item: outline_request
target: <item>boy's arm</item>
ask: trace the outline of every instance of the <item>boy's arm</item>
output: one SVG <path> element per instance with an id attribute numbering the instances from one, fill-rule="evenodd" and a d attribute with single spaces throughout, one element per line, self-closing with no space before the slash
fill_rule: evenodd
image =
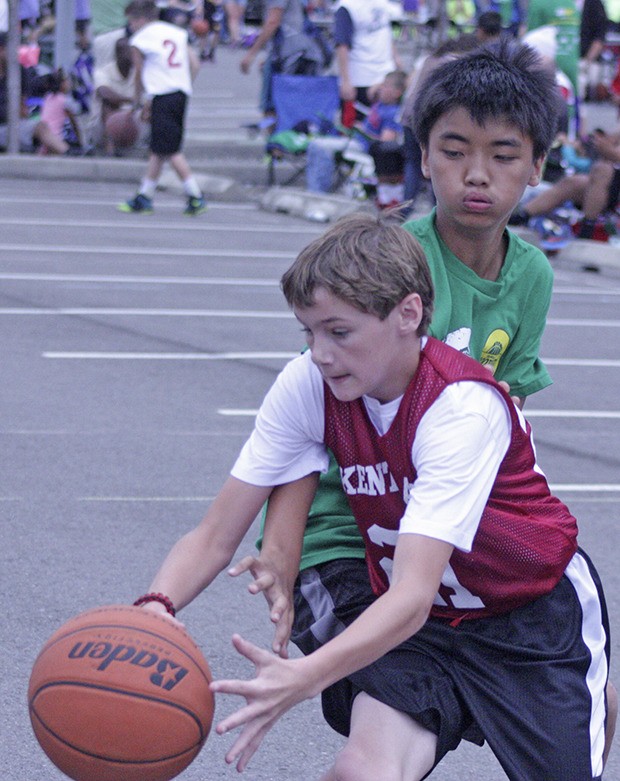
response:
<path id="1" fill-rule="evenodd" d="M 271 488 L 251 485 L 233 477 L 229 477 L 209 508 L 203 520 L 192 530 L 179 539 L 169 552 L 147 591 L 165 594 L 179 610 L 192 601 L 230 562 L 241 541 L 269 495 Z M 163 612 L 163 606 L 156 602 L 149 602 L 148 608 Z"/>
<path id="2" fill-rule="evenodd" d="M 356 93 L 356 88 L 351 85 L 349 70 L 349 47 L 343 43 L 335 47 L 336 57 L 339 80 L 339 86 L 340 96 L 343 101 L 351 101 L 355 99 Z"/>
<path id="3" fill-rule="evenodd" d="M 272 650 L 284 658 L 288 658 L 287 647 L 294 615 L 293 588 L 298 572 L 307 517 L 318 483 L 318 473 L 314 473 L 296 481 L 276 487 L 268 499 L 261 550 L 259 557 L 247 556 L 228 571 L 234 577 L 250 570 L 254 579 L 247 588 L 254 594 L 263 593 L 269 605 L 271 621 L 276 625 Z"/>
<path id="4" fill-rule="evenodd" d="M 140 50 L 135 47 L 131 47 L 132 57 L 135 69 L 134 84 L 135 91 L 134 92 L 134 104 L 137 109 L 141 104 L 143 90 L 142 77 L 142 71 L 144 60 L 144 56 Z"/>
<path id="5" fill-rule="evenodd" d="M 267 12 L 263 25 L 259 34 L 254 43 L 240 62 L 240 68 L 243 73 L 248 73 L 255 58 L 259 52 L 276 33 L 282 23 L 283 11 L 283 7 L 270 7 Z"/>
<path id="6" fill-rule="evenodd" d="M 213 691 L 238 694 L 246 698 L 247 705 L 218 724 L 217 733 L 223 734 L 236 727 L 246 725 L 226 756 L 227 763 L 237 762 L 237 770 L 243 770 L 266 733 L 281 715 L 300 701 L 314 696 L 336 681 L 369 664 L 418 631 L 426 621 L 444 571 L 454 547 L 445 542 L 415 534 L 401 534 L 396 546 L 392 583 L 388 591 L 367 608 L 362 615 L 338 636 L 310 655 L 299 659 L 283 660 L 235 635 L 233 641 L 236 649 L 255 665 L 257 677 L 249 681 L 217 681 L 212 684 Z"/>

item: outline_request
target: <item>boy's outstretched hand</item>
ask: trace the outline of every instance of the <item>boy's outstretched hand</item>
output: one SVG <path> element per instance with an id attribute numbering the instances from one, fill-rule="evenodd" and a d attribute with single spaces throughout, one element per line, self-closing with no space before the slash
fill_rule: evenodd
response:
<path id="1" fill-rule="evenodd" d="M 248 590 L 253 594 L 263 593 L 269 606 L 271 620 L 275 625 L 275 632 L 272 647 L 273 651 L 285 660 L 289 657 L 287 647 L 290 636 L 294 615 L 292 589 L 286 587 L 273 566 L 260 557 L 246 556 L 228 570 L 228 574 L 235 577 L 249 571 L 255 579 L 248 585 Z"/>
<path id="2" fill-rule="evenodd" d="M 242 732 L 224 758 L 229 765 L 235 763 L 239 772 L 243 771 L 264 737 L 280 716 L 299 702 L 315 694 L 303 669 L 304 659 L 282 659 L 238 636 L 234 634 L 232 640 L 236 650 L 255 665 L 256 677 L 250 680 L 220 680 L 212 682 L 211 691 L 244 696 L 246 705 L 229 716 L 217 725 L 216 732 L 221 735 L 243 724 Z"/>

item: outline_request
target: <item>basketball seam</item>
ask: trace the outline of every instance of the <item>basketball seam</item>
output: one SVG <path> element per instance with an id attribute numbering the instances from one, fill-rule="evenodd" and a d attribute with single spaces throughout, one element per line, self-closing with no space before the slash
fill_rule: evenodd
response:
<path id="1" fill-rule="evenodd" d="M 82 749 L 74 745 L 60 736 L 47 726 L 40 718 L 36 712 L 33 712 L 42 727 L 61 744 L 85 756 L 95 759 L 104 761 L 111 764 L 144 766 L 151 765 L 181 758 L 190 752 L 200 748 L 202 743 L 196 744 L 180 753 L 152 760 L 130 760 L 114 759 Z"/>

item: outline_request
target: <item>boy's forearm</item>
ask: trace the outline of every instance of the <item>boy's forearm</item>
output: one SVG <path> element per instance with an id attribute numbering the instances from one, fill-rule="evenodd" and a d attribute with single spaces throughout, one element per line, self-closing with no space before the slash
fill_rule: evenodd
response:
<path id="1" fill-rule="evenodd" d="M 163 593 L 172 601 L 176 609 L 181 609 L 188 604 L 205 589 L 220 572 L 228 566 L 239 545 L 269 494 L 270 489 L 251 486 L 233 478 L 229 478 L 207 512 L 201 523 L 177 541 L 169 552 L 149 588 L 149 592 Z"/>
<path id="2" fill-rule="evenodd" d="M 268 562 L 279 578 L 283 586 L 292 590 L 298 572 L 307 517 L 318 483 L 318 474 L 311 474 L 297 481 L 276 487 L 269 498 L 267 507 L 261 551 L 261 560 Z"/>

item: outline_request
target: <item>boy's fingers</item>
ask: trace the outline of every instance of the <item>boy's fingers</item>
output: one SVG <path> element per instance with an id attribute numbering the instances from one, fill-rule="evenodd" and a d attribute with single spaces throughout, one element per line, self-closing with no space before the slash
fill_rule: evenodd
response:
<path id="1" fill-rule="evenodd" d="M 246 556 L 232 566 L 228 571 L 228 575 L 235 577 L 248 571 L 252 571 L 252 569 L 257 563 L 257 559 L 252 556 Z"/>
<path id="2" fill-rule="evenodd" d="M 271 573 L 266 572 L 254 578 L 256 579 L 248 585 L 248 589 L 251 593 L 256 594 L 271 589 L 275 582 L 275 579 Z"/>

